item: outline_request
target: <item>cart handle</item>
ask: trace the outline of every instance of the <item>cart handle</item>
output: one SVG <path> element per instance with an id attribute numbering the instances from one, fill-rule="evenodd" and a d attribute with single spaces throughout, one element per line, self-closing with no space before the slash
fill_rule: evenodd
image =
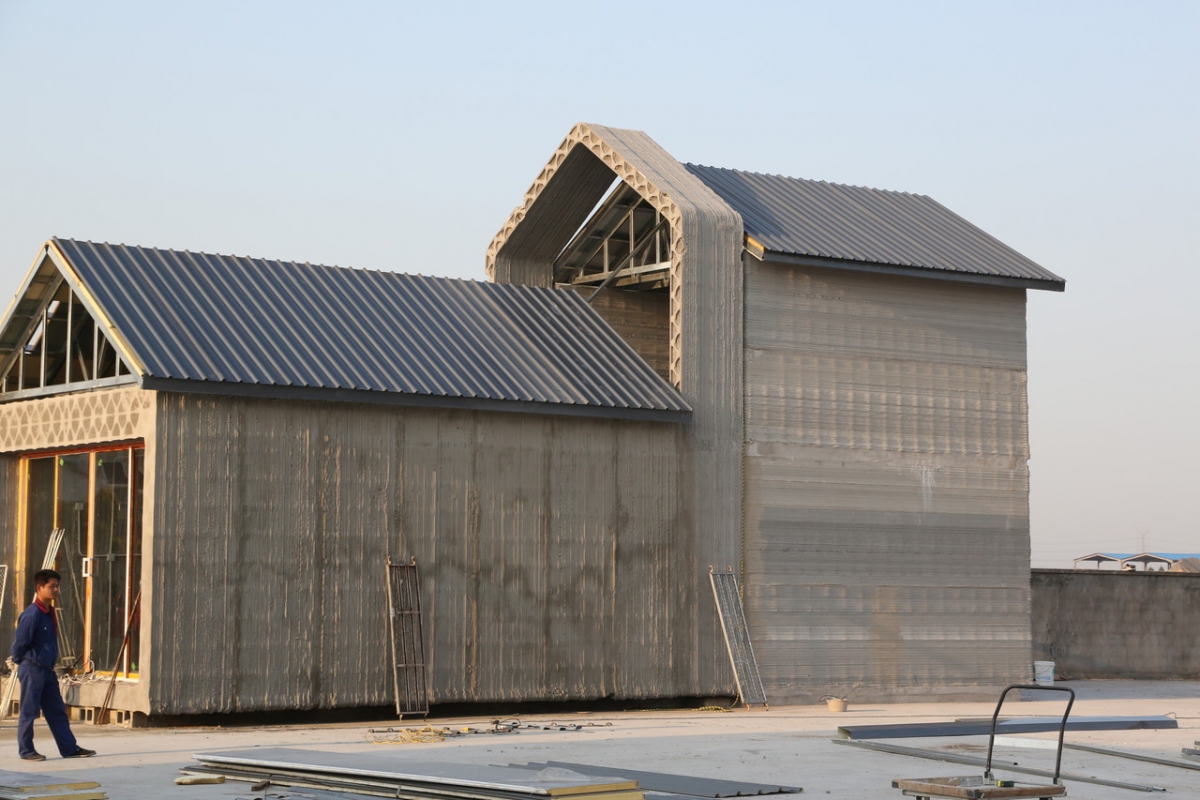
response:
<path id="1" fill-rule="evenodd" d="M 1057 755 L 1053 783 L 1058 784 L 1059 780 L 1062 754 L 1066 723 L 1075 699 L 1075 694 L 1072 688 L 1029 684 L 1014 684 L 1005 688 L 1001 694 L 992 718 L 987 759 L 984 777 L 986 781 L 993 778 L 991 767 L 996 728 L 997 722 L 1001 707 L 1008 692 L 1014 689 L 1029 690 L 1067 692 L 1070 696 L 1060 724 Z"/>

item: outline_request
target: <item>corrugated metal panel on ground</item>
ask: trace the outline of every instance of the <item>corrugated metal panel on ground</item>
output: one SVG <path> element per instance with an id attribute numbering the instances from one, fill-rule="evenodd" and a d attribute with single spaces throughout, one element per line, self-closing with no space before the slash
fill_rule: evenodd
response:
<path id="1" fill-rule="evenodd" d="M 635 411 L 686 412 L 688 405 L 575 293 L 506 285 L 258 259 L 54 239 L 56 246 L 144 366 L 143 385 L 153 386 L 153 379 L 296 389 L 336 390 L 546 404 Z"/>
<path id="2" fill-rule="evenodd" d="M 1063 279 L 1020 254 L 927 196 L 688 164 L 687 168 L 741 214 L 746 233 L 771 253 L 945 271 L 1046 283 L 1044 288 L 1062 290 Z"/>

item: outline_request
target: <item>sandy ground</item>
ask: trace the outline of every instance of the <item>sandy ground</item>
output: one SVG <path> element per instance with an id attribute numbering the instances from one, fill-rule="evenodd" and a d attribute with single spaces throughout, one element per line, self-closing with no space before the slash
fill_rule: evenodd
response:
<path id="1" fill-rule="evenodd" d="M 804 795 L 843 798 L 901 798 L 890 782 L 897 778 L 982 774 L 979 768 L 856 749 L 831 743 L 840 725 L 942 721 L 991 715 L 995 702 L 852 705 L 846 713 L 832 713 L 823 705 L 741 710 L 723 713 L 696 710 L 522 716 L 523 722 L 580 724 L 580 731 L 536 731 L 455 737 L 436 743 L 372 744 L 370 730 L 385 723 L 328 724 L 223 728 L 127 729 L 76 725 L 75 731 L 82 744 L 100 752 L 87 761 L 58 759 L 48 732 L 40 721 L 34 738 L 49 759 L 36 765 L 21 761 L 16 754 L 14 719 L 0 723 L 0 769 L 99 781 L 109 798 L 190 798 L 194 800 L 264 797 L 303 797 L 303 791 L 277 787 L 253 793 L 247 783 L 232 782 L 221 785 L 177 786 L 172 781 L 197 753 L 253 749 L 257 747 L 295 747 L 324 751 L 384 754 L 417 770 L 422 761 L 501 765 L 557 760 L 804 787 Z M 1072 716 L 1170 715 L 1178 719 L 1179 729 L 1068 732 L 1067 741 L 1183 761 L 1179 751 L 1200 741 L 1200 682 L 1142 682 L 1108 681 L 1059 683 L 1078 692 Z M 1200 798 L 1200 771 L 1068 750 L 1063 753 L 1063 771 L 1112 780 L 1156 786 L 1177 797 Z M 985 755 L 987 736 L 886 740 L 904 746 Z M 997 745 L 996 758 L 1052 770 L 1054 751 Z M 1068 781 L 1069 796 L 1099 800 L 1159 795 Z M 1061 700 L 1005 703 L 1005 716 L 1060 714 Z M 487 726 L 491 718 L 434 719 L 436 727 Z M 1026 782 L 1042 782 L 1036 777 L 997 774 Z M 1038 733 L 1025 738 L 1044 739 L 1051 735 Z"/>

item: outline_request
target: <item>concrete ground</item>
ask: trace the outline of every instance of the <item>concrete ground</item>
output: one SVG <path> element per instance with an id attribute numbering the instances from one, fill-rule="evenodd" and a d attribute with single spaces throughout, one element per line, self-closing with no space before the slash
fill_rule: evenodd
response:
<path id="1" fill-rule="evenodd" d="M 831 713 L 824 704 L 722 712 L 700 710 L 528 715 L 521 721 L 573 723 L 587 726 L 579 731 L 536 731 L 455 737 L 437 743 L 372 744 L 369 729 L 387 726 L 379 722 L 224 728 L 128 729 L 75 725 L 81 743 L 100 752 L 90 760 L 57 759 L 48 731 L 40 721 L 35 737 L 49 761 L 31 764 L 17 758 L 14 720 L 0 723 L 0 769 L 99 781 L 109 798 L 189 798 L 193 800 L 264 797 L 303 797 L 303 790 L 278 787 L 253 793 L 247 783 L 230 782 L 222 785 L 176 786 L 173 781 L 195 753 L 275 747 L 381 754 L 418 764 L 423 760 L 481 765 L 556 760 L 804 787 L 804 796 L 871 799 L 902 797 L 891 785 L 891 779 L 982 774 L 980 768 L 867 751 L 831 743 L 838 725 L 946 721 L 967 717 L 990 717 L 995 702 L 886 704 L 853 704 L 846 713 Z M 1171 715 L 1178 719 L 1179 729 L 1068 732 L 1067 741 L 1187 762 L 1179 753 L 1200 739 L 1200 682 L 1147 682 L 1105 681 L 1059 683 L 1077 690 L 1073 716 Z M 1200 772 L 1067 749 L 1063 755 L 1063 771 L 1112 780 L 1156 786 L 1177 797 L 1200 798 Z M 987 736 L 886 740 L 905 746 L 984 756 Z M 1029 766 L 1053 769 L 1053 751 L 998 745 L 996 757 Z M 1098 800 L 1147 796 L 1131 790 L 1067 782 L 1069 796 Z M 1060 714 L 1062 701 L 1005 703 L 1005 716 Z M 434 719 L 435 727 L 487 726 L 491 718 Z M 1033 777 L 998 772 L 1021 782 L 1043 782 Z M 1053 738 L 1048 733 L 1025 738 Z"/>

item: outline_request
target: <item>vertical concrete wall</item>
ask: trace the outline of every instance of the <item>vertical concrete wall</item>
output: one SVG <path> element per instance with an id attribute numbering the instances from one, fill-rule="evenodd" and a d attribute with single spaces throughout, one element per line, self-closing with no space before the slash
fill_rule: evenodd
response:
<path id="1" fill-rule="evenodd" d="M 811 701 L 826 693 L 876 700 L 909 695 L 968 695 L 1029 676 L 1029 564 L 1024 291 L 1020 290 L 765 263 L 746 256 L 746 418 L 745 597 L 747 615 L 768 696 L 774 701 Z"/>
<path id="2" fill-rule="evenodd" d="M 702 694 L 708 687 L 695 680 L 696 638 L 688 624 L 697 580 L 680 473 L 686 434 L 678 424 L 162 394 L 153 563 L 162 598 L 156 607 L 153 711 L 172 714 L 391 704 L 392 699 L 385 612 L 384 557 L 416 557 L 421 568 L 433 702 L 666 697 Z"/>
<path id="3" fill-rule="evenodd" d="M 1055 661 L 1057 676 L 1066 679 L 1200 679 L 1200 639 L 1194 633 L 1200 629 L 1200 574 L 1151 571 L 1123 572 L 1112 570 L 1060 570 L 1040 569 L 1031 571 L 1033 660 Z"/>
<path id="4" fill-rule="evenodd" d="M 670 305 L 668 296 L 663 293 L 629 291 L 606 289 L 596 294 L 593 287 L 571 289 L 590 301 L 592 308 L 665 380 L 670 380 L 670 358 L 669 327 Z"/>
<path id="5" fill-rule="evenodd" d="M 498 282 L 550 285 L 553 261 L 612 183 L 614 175 L 633 188 L 666 218 L 671 230 L 669 308 L 669 375 L 693 410 L 686 457 L 682 461 L 690 498 L 687 506 L 692 515 L 688 524 L 694 538 L 696 582 L 680 588 L 689 594 L 682 599 L 691 610 L 690 633 L 698 643 L 692 665 L 696 685 L 705 686 L 704 694 L 732 692 L 734 683 L 706 576 L 709 565 L 736 565 L 740 561 L 742 469 L 742 272 L 739 266 L 744 236 L 740 215 L 643 132 L 580 123 L 573 128 L 491 244 L 487 257 L 488 273 Z"/>

